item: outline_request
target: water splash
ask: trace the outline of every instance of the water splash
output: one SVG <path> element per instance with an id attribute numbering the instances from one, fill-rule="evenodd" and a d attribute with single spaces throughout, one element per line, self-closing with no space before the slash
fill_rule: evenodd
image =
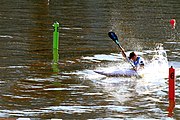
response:
<path id="1" fill-rule="evenodd" d="M 99 70 L 111 72 L 118 70 L 127 69 L 131 67 L 128 63 L 123 61 L 123 57 L 119 54 L 103 55 L 95 55 L 92 57 L 84 57 L 81 59 L 86 60 L 92 62 L 92 64 L 97 61 L 99 65 L 95 67 L 93 68 L 95 69 L 88 69 L 80 71 L 77 71 L 73 73 L 83 80 L 89 80 L 98 88 L 102 88 L 103 92 L 108 93 L 109 97 L 114 101 L 117 101 L 123 104 L 128 101 L 129 101 L 133 100 L 136 96 L 147 95 L 155 94 L 155 96 L 164 96 L 167 94 L 163 92 L 163 90 L 166 86 L 166 82 L 165 78 L 169 77 L 168 76 L 168 63 L 166 51 L 163 49 L 162 44 L 157 44 L 155 48 L 155 50 L 149 52 L 153 55 L 151 60 L 146 60 L 146 64 L 145 68 L 141 71 L 141 74 L 145 74 L 143 78 L 139 79 L 133 76 L 134 77 L 106 77 L 106 76 L 95 73 L 94 70 Z M 142 52 L 138 52 L 137 51 L 138 55 L 145 56 L 146 52 L 146 51 Z M 128 53 L 131 51 L 127 52 Z"/>
<path id="2" fill-rule="evenodd" d="M 149 62 L 145 68 L 143 72 L 144 72 L 144 73 L 147 77 L 152 79 L 153 77 L 153 79 L 158 78 L 167 78 L 168 76 L 168 63 L 167 56 L 166 52 L 162 46 L 162 44 L 157 44 L 156 48 L 155 48 L 153 57 L 152 58 Z"/>
<path id="3" fill-rule="evenodd" d="M 81 59 L 91 61 L 92 63 L 98 61 L 99 65 L 100 66 L 96 66 L 93 70 L 88 69 L 81 71 L 76 71 L 75 74 L 85 75 L 84 76 L 84 78 L 89 79 L 96 79 L 100 78 L 101 80 L 102 75 L 101 75 L 94 73 L 94 71 L 98 70 L 110 73 L 116 71 L 116 73 L 119 69 L 120 71 L 130 69 L 131 66 L 128 63 L 124 62 L 122 58 L 123 58 L 122 55 L 118 54 L 113 54 L 109 55 L 95 55 L 92 57 L 84 57 Z M 151 51 L 153 55 L 151 60 L 146 60 L 146 62 L 145 69 L 144 69 L 138 73 L 143 74 L 144 78 L 148 79 L 146 80 L 152 79 L 156 80 L 158 79 L 167 78 L 168 76 L 168 63 L 166 51 L 163 49 L 162 44 L 157 44 L 155 50 L 153 51 Z M 137 51 L 138 55 L 142 55 L 146 53 L 138 52 Z"/>

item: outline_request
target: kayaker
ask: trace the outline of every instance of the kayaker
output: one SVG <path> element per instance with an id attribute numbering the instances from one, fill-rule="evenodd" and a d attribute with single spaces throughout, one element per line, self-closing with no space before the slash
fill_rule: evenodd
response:
<path id="1" fill-rule="evenodd" d="M 144 62 L 145 63 L 143 58 L 139 56 L 134 52 L 131 52 L 129 55 L 128 59 L 130 60 L 128 61 L 131 61 L 135 67 L 132 69 L 137 70 L 144 68 L 144 64 L 145 66 Z M 123 50 L 122 55 L 125 57 L 123 53 L 124 52 Z"/>
<path id="2" fill-rule="evenodd" d="M 139 56 L 136 55 L 135 52 L 132 52 L 130 53 L 128 58 L 130 59 L 128 60 L 131 60 L 136 68 L 137 69 L 135 70 L 140 69 L 144 67 L 144 63 L 145 63 L 143 58 Z"/>

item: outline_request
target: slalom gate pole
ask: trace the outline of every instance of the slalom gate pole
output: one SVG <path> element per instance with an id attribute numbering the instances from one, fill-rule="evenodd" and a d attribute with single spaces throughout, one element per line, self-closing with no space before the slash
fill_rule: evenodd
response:
<path id="1" fill-rule="evenodd" d="M 169 69 L 169 100 L 175 100 L 175 69 L 171 66 Z"/>
<path id="2" fill-rule="evenodd" d="M 53 25 L 54 29 L 53 36 L 53 63 L 56 63 L 57 64 L 59 60 L 59 55 L 58 51 L 59 47 L 59 29 L 58 31 L 59 27 L 59 23 L 56 21 Z"/>
<path id="3" fill-rule="evenodd" d="M 169 69 L 169 83 L 168 81 L 169 85 L 169 93 L 168 91 L 169 102 L 168 113 L 169 111 L 168 116 L 168 117 L 172 117 L 173 116 L 173 112 L 175 105 L 175 69 L 171 66 Z"/>

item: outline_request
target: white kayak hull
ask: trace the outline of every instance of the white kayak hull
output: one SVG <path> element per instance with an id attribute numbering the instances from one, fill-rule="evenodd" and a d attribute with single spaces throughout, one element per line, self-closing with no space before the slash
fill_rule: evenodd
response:
<path id="1" fill-rule="evenodd" d="M 114 71 L 109 71 L 111 72 L 107 71 L 93 71 L 96 73 L 107 76 L 108 77 L 120 77 L 121 76 L 126 77 L 139 76 L 137 72 L 133 70 L 118 70 Z"/>

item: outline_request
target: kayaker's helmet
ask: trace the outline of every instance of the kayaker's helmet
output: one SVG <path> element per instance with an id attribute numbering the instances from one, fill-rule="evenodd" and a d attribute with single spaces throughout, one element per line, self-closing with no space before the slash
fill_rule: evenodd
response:
<path id="1" fill-rule="evenodd" d="M 130 53 L 128 58 L 131 59 L 135 56 L 137 55 L 133 52 Z"/>

